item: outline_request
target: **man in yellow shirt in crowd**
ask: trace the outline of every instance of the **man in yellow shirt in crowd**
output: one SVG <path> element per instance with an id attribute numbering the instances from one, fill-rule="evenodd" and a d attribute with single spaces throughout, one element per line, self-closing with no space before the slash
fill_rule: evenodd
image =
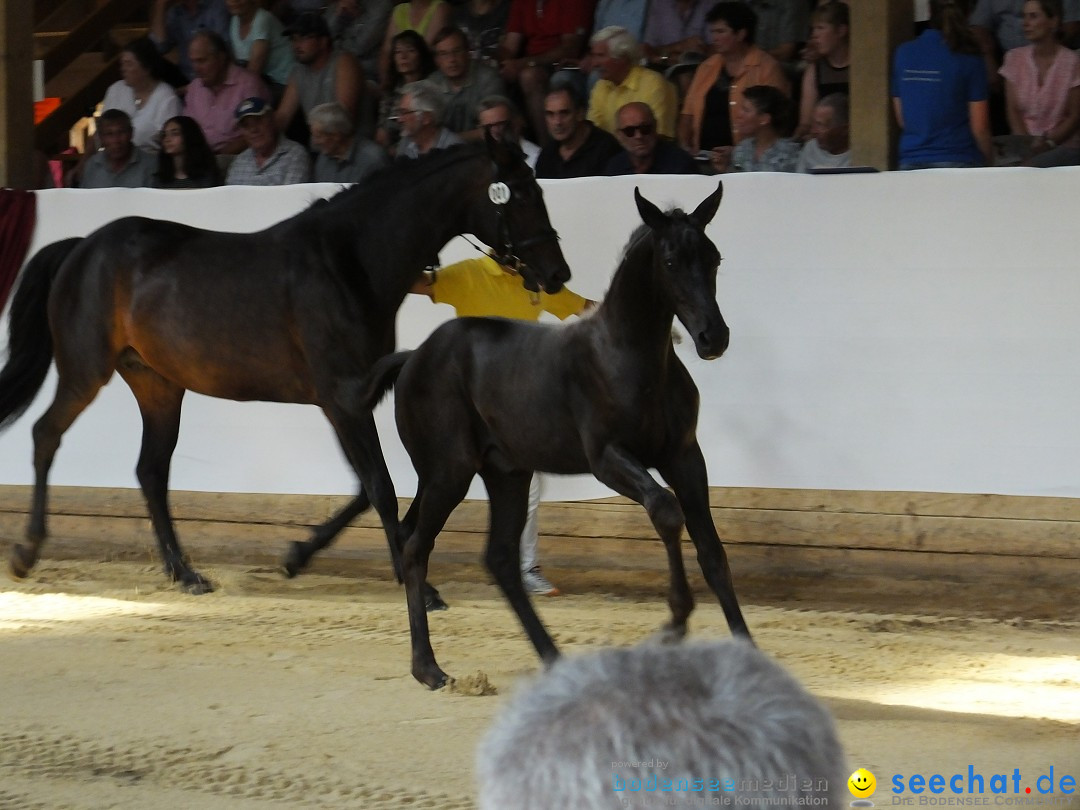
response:
<path id="1" fill-rule="evenodd" d="M 631 102 L 642 102 L 648 105 L 654 113 L 659 134 L 668 139 L 675 137 L 678 108 L 676 87 L 658 72 L 640 65 L 642 47 L 626 29 L 616 26 L 609 26 L 595 33 L 591 39 L 590 63 L 599 73 L 600 78 L 590 94 L 587 118 L 600 128 L 615 135 L 618 109 Z"/>
<path id="2" fill-rule="evenodd" d="M 457 317 L 500 317 L 536 322 L 544 311 L 563 320 L 573 315 L 582 315 L 597 304 L 565 288 L 554 294 L 544 292 L 532 293 L 524 288 L 521 278 L 486 255 L 480 258 L 464 260 L 426 273 L 413 287 L 411 292 L 426 295 L 435 302 L 453 305 Z M 545 578 L 538 561 L 538 528 L 537 515 L 540 498 L 539 474 L 534 472 L 530 485 L 527 519 L 521 538 L 521 566 L 523 583 L 529 593 L 557 597 L 561 592 Z"/>

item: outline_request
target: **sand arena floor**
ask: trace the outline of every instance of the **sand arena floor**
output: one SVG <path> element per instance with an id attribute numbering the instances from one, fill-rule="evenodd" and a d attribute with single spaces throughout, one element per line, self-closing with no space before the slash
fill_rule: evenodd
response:
<path id="1" fill-rule="evenodd" d="M 474 568 L 432 573 L 453 609 L 432 618 L 433 641 L 440 663 L 463 688 L 430 693 L 408 675 L 408 637 L 403 593 L 383 575 L 309 574 L 288 582 L 269 567 L 225 565 L 203 569 L 220 585 L 215 593 L 197 599 L 174 591 L 153 563 L 50 561 L 46 556 L 32 578 L 22 584 L 0 579 L 0 810 L 202 808 L 473 808 L 473 751 L 503 698 L 538 665 L 531 648 L 493 586 Z M 1073 609 L 1067 619 L 1015 619 L 988 588 L 983 611 L 966 606 L 896 610 L 896 605 L 784 604 L 743 599 L 757 641 L 828 703 L 835 715 L 853 767 L 864 766 L 885 782 L 893 774 L 965 772 L 969 764 L 986 774 L 1019 770 L 1032 780 L 1050 769 L 1080 777 L 1080 627 Z M 619 574 L 624 587 L 610 588 L 584 571 L 555 571 L 568 596 L 540 601 L 540 611 L 566 654 L 644 639 L 665 620 L 661 573 Z M 702 595 L 690 628 L 694 637 L 727 637 L 720 607 Z M 890 804 L 889 793 L 879 788 L 877 805 Z"/>

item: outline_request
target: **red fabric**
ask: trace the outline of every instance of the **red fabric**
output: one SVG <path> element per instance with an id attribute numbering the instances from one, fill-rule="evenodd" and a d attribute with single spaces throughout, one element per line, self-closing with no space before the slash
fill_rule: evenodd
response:
<path id="1" fill-rule="evenodd" d="M 27 253 L 35 223 L 36 205 L 36 197 L 32 192 L 7 189 L 0 189 L 0 313 L 2 311 Z"/>
<path id="2" fill-rule="evenodd" d="M 583 0 L 545 0 L 538 4 L 537 0 L 513 0 L 505 32 L 523 34 L 525 41 L 525 56 L 532 56 L 547 52 L 558 46 L 563 35 L 588 32 L 592 18 L 589 9 L 592 4 Z M 538 13 L 542 5 L 542 15 Z"/>

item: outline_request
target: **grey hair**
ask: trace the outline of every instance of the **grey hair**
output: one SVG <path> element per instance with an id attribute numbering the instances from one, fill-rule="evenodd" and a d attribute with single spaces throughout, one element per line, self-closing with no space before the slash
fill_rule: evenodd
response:
<path id="1" fill-rule="evenodd" d="M 354 133 L 354 124 L 347 112 L 339 103 L 331 102 L 317 105 L 311 109 L 307 116 L 309 126 L 318 125 L 325 133 L 348 136 Z"/>
<path id="2" fill-rule="evenodd" d="M 481 98 L 477 105 L 477 112 L 489 110 L 502 106 L 506 108 L 511 116 L 515 118 L 518 114 L 518 109 L 512 100 L 505 96 L 497 94 L 493 94 Z"/>
<path id="3" fill-rule="evenodd" d="M 846 126 L 849 122 L 849 99 L 846 93 L 836 92 L 825 96 L 818 101 L 816 106 L 828 107 L 833 112 L 833 122 L 834 126 Z"/>
<path id="4" fill-rule="evenodd" d="M 644 796 L 691 801 L 716 797 L 759 805 L 799 803 L 813 797 L 813 804 L 846 806 L 846 760 L 828 710 L 779 665 L 744 640 L 676 645 L 648 644 L 628 649 L 614 649 L 562 659 L 512 695 L 477 748 L 479 809 L 545 810 L 556 807 L 583 810 L 608 810 Z"/>
<path id="5" fill-rule="evenodd" d="M 401 90 L 402 97 L 406 95 L 411 96 L 414 108 L 419 111 L 430 113 L 436 124 L 441 124 L 445 113 L 445 102 L 440 91 L 429 82 L 422 80 L 405 84 Z"/>
<path id="6" fill-rule="evenodd" d="M 607 43 L 609 53 L 611 57 L 625 59 L 636 65 L 642 57 L 642 47 L 635 38 L 626 28 L 619 26 L 608 26 L 596 32 L 590 39 L 590 44 Z"/>

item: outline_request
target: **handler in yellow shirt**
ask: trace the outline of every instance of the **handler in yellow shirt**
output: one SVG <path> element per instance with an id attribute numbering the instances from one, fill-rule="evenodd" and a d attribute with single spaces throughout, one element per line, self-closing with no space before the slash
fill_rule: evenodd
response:
<path id="1" fill-rule="evenodd" d="M 412 288 L 410 292 L 426 295 L 436 302 L 452 305 L 458 317 L 500 317 L 536 322 L 544 311 L 564 320 L 572 315 L 580 315 L 595 306 L 595 302 L 565 288 L 554 294 L 533 293 L 525 289 L 519 276 L 513 275 L 489 256 L 465 260 L 426 273 Z M 521 536 L 521 565 L 523 582 L 528 592 L 548 596 L 559 596 L 559 590 L 544 577 L 538 562 L 538 526 L 537 515 L 540 498 L 539 475 L 534 472 L 530 486 L 527 520 Z"/>

